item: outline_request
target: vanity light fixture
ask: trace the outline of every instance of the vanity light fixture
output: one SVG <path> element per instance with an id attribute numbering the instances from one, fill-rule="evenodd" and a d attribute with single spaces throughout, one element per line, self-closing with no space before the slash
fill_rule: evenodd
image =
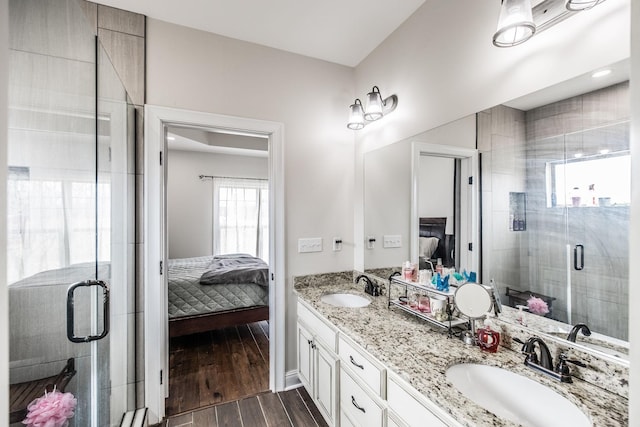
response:
<path id="1" fill-rule="evenodd" d="M 359 130 L 363 128 L 370 122 L 378 120 L 396 108 L 398 100 L 397 95 L 392 95 L 384 99 L 382 97 L 378 87 L 374 86 L 371 92 L 366 95 L 366 108 L 364 108 L 360 99 L 356 99 L 350 107 L 350 114 L 347 128 L 354 130 Z"/>
<path id="2" fill-rule="evenodd" d="M 565 6 L 567 10 L 572 11 L 578 11 L 587 10 L 605 1 L 606 0 L 565 0 Z"/>
<path id="3" fill-rule="evenodd" d="M 534 23 L 530 0 L 502 0 L 501 8 L 497 30 L 493 37 L 493 44 L 498 47 L 513 47 L 526 41 L 534 35 L 536 31 L 536 27 Z"/>

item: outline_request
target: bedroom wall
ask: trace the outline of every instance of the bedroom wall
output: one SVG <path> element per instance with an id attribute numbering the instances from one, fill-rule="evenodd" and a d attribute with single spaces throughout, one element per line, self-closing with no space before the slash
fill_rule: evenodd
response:
<path id="1" fill-rule="evenodd" d="M 212 235 L 213 187 L 212 180 L 208 179 L 204 180 L 199 179 L 199 175 L 268 179 L 268 159 L 266 158 L 184 151 L 170 150 L 168 158 L 168 186 L 167 184 L 169 258 L 183 258 L 209 255 L 213 253 Z"/>
<path id="2" fill-rule="evenodd" d="M 419 181 L 418 188 L 420 189 L 419 206 L 418 212 L 420 217 L 446 217 L 447 219 L 445 234 L 454 234 L 453 225 L 453 217 L 455 160 L 446 158 L 430 156 L 420 156 L 420 162 Z"/>

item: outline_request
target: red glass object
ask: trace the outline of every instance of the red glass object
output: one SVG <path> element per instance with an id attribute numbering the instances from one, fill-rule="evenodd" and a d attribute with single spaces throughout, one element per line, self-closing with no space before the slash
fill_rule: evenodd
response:
<path id="1" fill-rule="evenodd" d="M 477 331 L 477 339 L 478 345 L 481 349 L 481 350 L 493 353 L 497 352 L 500 341 L 500 336 L 499 332 L 493 330 L 486 326 L 487 327 L 481 328 Z"/>

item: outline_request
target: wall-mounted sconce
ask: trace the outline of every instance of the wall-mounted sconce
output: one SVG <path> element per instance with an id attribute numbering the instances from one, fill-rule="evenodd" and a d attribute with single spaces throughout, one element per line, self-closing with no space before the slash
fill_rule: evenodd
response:
<path id="1" fill-rule="evenodd" d="M 565 0 L 565 6 L 567 10 L 572 11 L 578 11 L 587 10 L 605 1 L 606 0 Z"/>
<path id="2" fill-rule="evenodd" d="M 559 23 L 581 11 L 590 9 L 606 0 L 544 0 L 538 3 L 535 7 L 531 8 L 531 0 L 502 0 L 497 30 L 493 37 L 493 44 L 498 47 L 510 47 L 523 43 L 533 36 Z"/>
<path id="3" fill-rule="evenodd" d="M 534 35 L 536 31 L 536 27 L 533 21 L 532 9 L 530 0 L 502 0 L 501 8 L 497 30 L 493 37 L 493 44 L 498 47 L 509 47 L 518 45 L 526 41 Z"/>
<path id="4" fill-rule="evenodd" d="M 366 95 L 366 105 L 364 108 L 360 99 L 356 99 L 350 107 L 350 114 L 347 128 L 354 130 L 359 130 L 363 128 L 370 122 L 378 120 L 396 108 L 398 100 L 397 95 L 391 95 L 383 100 L 379 88 L 375 85 L 370 93 Z"/>

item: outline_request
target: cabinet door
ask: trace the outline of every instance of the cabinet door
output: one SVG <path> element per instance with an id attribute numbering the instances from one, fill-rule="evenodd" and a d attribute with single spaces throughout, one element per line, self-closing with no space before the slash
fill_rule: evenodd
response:
<path id="1" fill-rule="evenodd" d="M 315 396 L 316 404 L 331 426 L 335 423 L 337 412 L 337 384 L 338 360 L 337 356 L 326 349 L 323 345 L 316 342 L 314 345 L 315 361 Z"/>
<path id="2" fill-rule="evenodd" d="M 313 343 L 313 336 L 298 322 L 297 333 L 298 361 L 297 359 L 298 367 L 298 375 L 301 382 L 313 399 L 315 397 L 313 387 L 312 389 L 313 379 L 313 351 L 312 347 Z"/>

